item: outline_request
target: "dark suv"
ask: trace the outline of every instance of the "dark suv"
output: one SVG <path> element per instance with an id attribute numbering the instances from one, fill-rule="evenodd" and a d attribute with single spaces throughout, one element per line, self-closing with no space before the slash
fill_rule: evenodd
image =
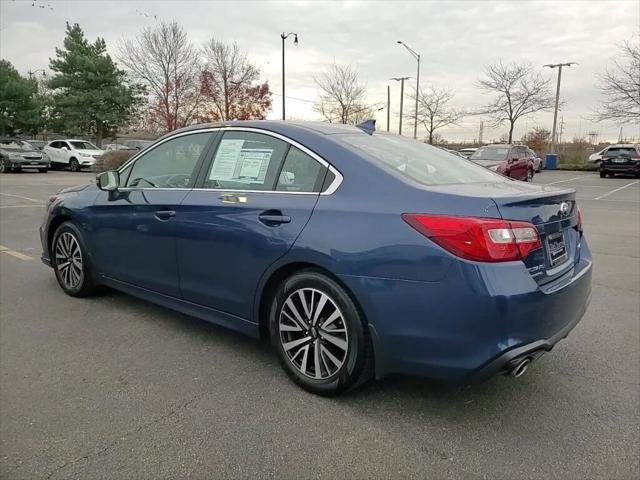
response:
<path id="1" fill-rule="evenodd" d="M 636 144 L 618 144 L 609 147 L 602 155 L 602 160 L 600 164 L 600 177 L 604 178 L 608 175 L 614 176 L 616 174 L 634 175 L 640 179 L 640 145 Z"/>
<path id="2" fill-rule="evenodd" d="M 521 145 L 498 144 L 479 147 L 469 159 L 475 163 L 490 169 L 508 177 L 529 182 L 532 181 L 535 170 L 532 155 L 528 147 Z"/>

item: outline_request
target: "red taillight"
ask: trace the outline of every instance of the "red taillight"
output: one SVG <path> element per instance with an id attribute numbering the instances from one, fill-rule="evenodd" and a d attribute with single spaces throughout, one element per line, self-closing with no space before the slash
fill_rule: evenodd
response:
<path id="1" fill-rule="evenodd" d="M 538 232 L 532 224 L 525 222 L 486 218 L 448 216 L 404 213 L 401 218 L 415 229 L 448 251 L 460 257 L 470 260 L 486 262 L 499 262 L 519 260 L 523 260 L 533 251 L 542 246 Z"/>

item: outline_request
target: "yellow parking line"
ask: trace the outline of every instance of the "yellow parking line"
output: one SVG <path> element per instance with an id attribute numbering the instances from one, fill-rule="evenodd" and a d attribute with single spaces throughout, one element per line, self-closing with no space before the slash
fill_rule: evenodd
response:
<path id="1" fill-rule="evenodd" d="M 10 249 L 4 246 L 0 245 L 0 252 L 5 253 L 19 259 L 24 260 L 32 260 L 32 257 L 29 256 L 24 254 Z"/>

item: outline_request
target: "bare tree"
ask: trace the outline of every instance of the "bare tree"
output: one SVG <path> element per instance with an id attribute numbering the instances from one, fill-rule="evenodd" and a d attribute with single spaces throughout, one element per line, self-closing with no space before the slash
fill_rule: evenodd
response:
<path id="1" fill-rule="evenodd" d="M 358 73 L 349 65 L 339 65 L 334 63 L 324 72 L 314 79 L 321 91 L 319 99 L 314 108 L 325 119 L 330 122 L 336 122 L 346 124 L 353 124 L 358 123 L 373 116 L 373 108 L 365 103 L 365 89 L 358 79 Z"/>
<path id="2" fill-rule="evenodd" d="M 622 123 L 635 123 L 640 122 L 640 45 L 634 45 L 630 42 L 625 42 L 621 47 L 623 62 L 614 60 L 615 67 L 611 70 L 607 69 L 602 73 L 598 75 L 599 82 L 598 86 L 605 98 L 601 103 L 597 111 L 597 120 L 613 120 Z"/>
<path id="3" fill-rule="evenodd" d="M 212 38 L 202 49 L 206 58 L 206 63 L 201 75 L 201 93 L 203 97 L 203 103 L 200 114 L 201 119 L 208 121 L 243 119 L 264 119 L 271 106 L 271 94 L 267 83 L 256 83 L 259 77 L 259 69 L 248 61 L 246 54 L 242 51 L 236 43 L 229 45 Z"/>
<path id="4" fill-rule="evenodd" d="M 501 62 L 488 66 L 485 70 L 485 78 L 478 80 L 478 88 L 494 96 L 493 100 L 481 108 L 477 113 L 489 116 L 493 121 L 493 126 L 498 126 L 508 122 L 509 127 L 508 142 L 512 143 L 514 126 L 519 118 L 541 111 L 545 111 L 553 108 L 554 100 L 550 88 L 550 80 L 543 78 L 539 73 L 535 73 L 530 65 L 519 65 L 515 63 L 505 64 Z"/>
<path id="5" fill-rule="evenodd" d="M 452 108 L 449 104 L 453 98 L 453 94 L 450 90 L 438 89 L 434 86 L 430 86 L 420 90 L 418 101 L 418 120 L 419 124 L 423 125 L 427 131 L 429 144 L 435 144 L 437 137 L 436 130 L 451 125 L 457 125 L 465 115 L 465 112 Z M 414 112 L 407 114 L 407 118 L 414 119 Z M 410 96 L 415 102 L 415 93 Z"/>
<path id="6" fill-rule="evenodd" d="M 135 40 L 123 42 L 120 46 L 119 60 L 130 71 L 131 75 L 146 86 L 149 94 L 149 120 L 161 130 L 168 131 L 188 125 L 194 119 L 200 98 L 198 84 L 200 71 L 198 50 L 191 44 L 184 29 L 176 22 L 162 22 L 158 27 L 143 29 Z"/>

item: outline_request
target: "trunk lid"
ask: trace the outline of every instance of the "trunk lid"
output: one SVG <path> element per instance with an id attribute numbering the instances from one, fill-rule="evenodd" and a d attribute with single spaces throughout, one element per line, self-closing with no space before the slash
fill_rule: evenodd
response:
<path id="1" fill-rule="evenodd" d="M 574 189 L 561 189 L 553 187 L 536 185 L 518 181 L 505 181 L 505 182 L 447 185 L 446 193 L 487 200 L 489 197 L 496 205 L 502 219 L 528 222 L 536 226 L 542 242 L 542 248 L 530 253 L 524 263 L 535 281 L 540 285 L 550 282 L 570 271 L 579 259 L 579 244 L 581 236 L 577 229 L 578 221 L 578 210 Z M 437 187 L 436 190 L 445 191 L 445 187 Z"/>

